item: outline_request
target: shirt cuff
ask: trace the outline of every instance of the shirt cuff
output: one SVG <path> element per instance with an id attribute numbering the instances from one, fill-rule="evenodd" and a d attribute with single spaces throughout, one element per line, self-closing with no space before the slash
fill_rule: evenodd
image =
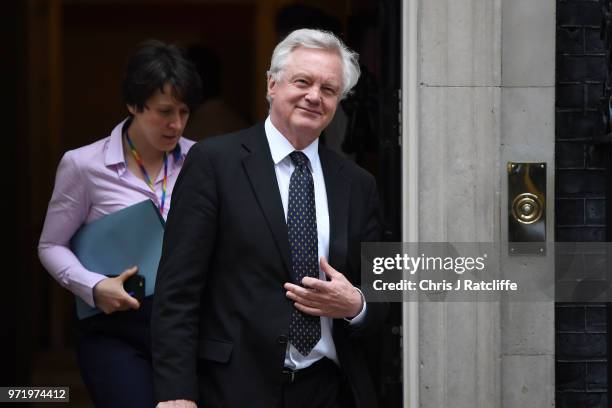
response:
<path id="1" fill-rule="evenodd" d="M 359 314 L 352 318 L 344 318 L 345 321 L 349 322 L 349 325 L 354 326 L 358 325 L 364 321 L 367 307 L 366 301 L 364 296 L 362 292 L 359 288 L 355 287 L 356 290 L 358 290 L 361 296 L 362 300 L 362 308 Z"/>
<path id="2" fill-rule="evenodd" d="M 86 273 L 81 273 L 77 281 L 72 281 L 70 287 L 75 295 L 76 295 L 86 302 L 90 307 L 96 307 L 93 294 L 93 288 L 102 280 L 108 277 L 94 272 L 86 271 Z"/>

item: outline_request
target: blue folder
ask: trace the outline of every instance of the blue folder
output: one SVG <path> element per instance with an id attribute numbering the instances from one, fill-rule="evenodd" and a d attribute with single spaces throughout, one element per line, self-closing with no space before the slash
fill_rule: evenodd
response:
<path id="1" fill-rule="evenodd" d="M 133 266 L 138 266 L 138 274 L 145 277 L 145 296 L 153 295 L 157 271 L 161 254 L 165 222 L 161 216 L 157 207 L 150 199 L 111 214 L 85 225 L 75 233 L 71 241 L 71 248 L 84 267 L 91 271 L 105 275 L 118 275 L 125 270 Z M 91 307 L 77 296 L 76 305 L 78 318 L 83 319 L 102 312 L 101 310 Z"/>

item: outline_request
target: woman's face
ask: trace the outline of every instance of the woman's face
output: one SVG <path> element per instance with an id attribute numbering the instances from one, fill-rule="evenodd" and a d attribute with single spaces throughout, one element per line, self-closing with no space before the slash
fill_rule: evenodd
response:
<path id="1" fill-rule="evenodd" d="M 190 113 L 188 106 L 184 103 L 174 98 L 171 86 L 167 83 L 163 88 L 163 93 L 159 89 L 147 100 L 143 109 L 139 112 L 134 106 L 128 106 L 128 109 L 134 118 L 129 131 L 130 137 L 138 140 L 135 144 L 140 145 L 146 144 L 148 148 L 152 148 L 158 151 L 168 152 L 173 150 L 176 146 L 187 122 Z"/>

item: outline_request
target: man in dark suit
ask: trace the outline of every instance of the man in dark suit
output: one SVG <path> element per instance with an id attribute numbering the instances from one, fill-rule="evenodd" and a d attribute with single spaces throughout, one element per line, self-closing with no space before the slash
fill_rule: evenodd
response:
<path id="1" fill-rule="evenodd" d="M 158 407 L 194 407 L 197 401 L 202 407 L 376 407 L 377 403 L 361 344 L 364 335 L 376 329 L 386 315 L 386 304 L 366 303 L 360 291 L 360 242 L 379 240 L 377 189 L 372 175 L 319 145 L 318 138 L 333 116 L 338 103 L 357 82 L 359 71 L 356 55 L 330 33 L 314 30 L 296 30 L 275 48 L 268 74 L 268 97 L 271 113 L 265 122 L 249 129 L 200 142 L 191 149 L 174 190 L 157 280 L 152 323 L 154 377 Z"/>

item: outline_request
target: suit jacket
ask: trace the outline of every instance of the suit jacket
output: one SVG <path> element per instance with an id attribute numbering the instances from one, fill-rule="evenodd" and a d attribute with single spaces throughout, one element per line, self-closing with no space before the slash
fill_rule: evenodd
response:
<path id="1" fill-rule="evenodd" d="M 281 376 L 286 350 L 288 330 L 293 304 L 285 295 L 283 284 L 291 281 L 290 256 L 287 227 L 269 146 L 262 123 L 249 129 L 202 141 L 191 149 L 173 192 L 173 202 L 168 219 L 157 280 L 152 322 L 154 377 L 157 400 L 190 399 L 205 407 L 275 407 L 281 394 Z M 374 178 L 364 170 L 321 146 L 319 152 L 327 191 L 330 223 L 329 264 L 358 286 L 360 282 L 360 242 L 379 240 L 378 199 Z M 352 391 L 357 407 L 376 407 L 376 399 L 359 339 L 381 323 L 386 313 L 386 304 L 369 303 L 363 323 L 354 328 L 341 318 L 333 321 L 333 337 L 343 374 Z"/>

